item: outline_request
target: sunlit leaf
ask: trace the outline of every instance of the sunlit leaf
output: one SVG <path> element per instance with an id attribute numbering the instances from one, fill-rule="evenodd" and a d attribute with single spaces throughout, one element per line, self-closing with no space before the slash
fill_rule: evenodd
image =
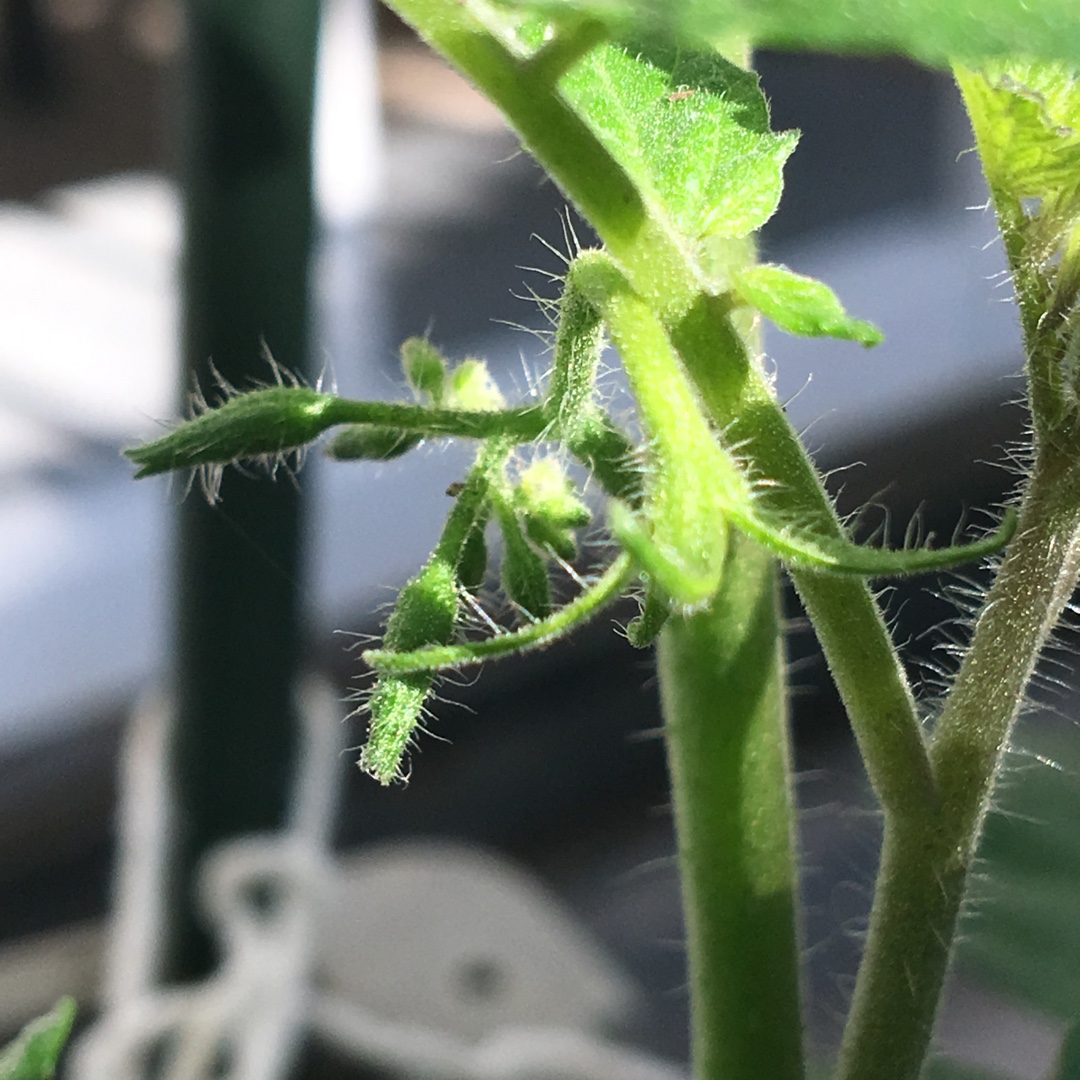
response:
<path id="1" fill-rule="evenodd" d="M 775 212 L 782 188 L 782 169 L 797 140 L 796 132 L 771 132 L 767 105 L 755 76 L 718 55 L 653 43 L 622 48 L 607 44 L 596 47 L 559 83 L 562 93 L 627 172 L 656 212 L 669 215 L 678 231 L 694 244 L 711 237 L 742 238 L 760 227 Z"/>
<path id="2" fill-rule="evenodd" d="M 999 62 L 986 65 L 979 71 L 958 71 L 975 127 L 979 134 L 983 166 L 991 187 L 1018 199 L 1057 197 L 1073 208 L 1080 208 L 1080 79 L 1075 72 L 1057 64 Z"/>
<path id="3" fill-rule="evenodd" d="M 758 310 L 784 331 L 795 335 L 812 337 L 825 336 L 857 341 L 868 347 L 878 344 L 884 339 L 882 333 L 870 323 L 850 317 L 833 291 L 822 282 L 795 273 L 782 266 L 761 263 L 739 271 L 733 282 L 736 294 L 741 302 Z"/>

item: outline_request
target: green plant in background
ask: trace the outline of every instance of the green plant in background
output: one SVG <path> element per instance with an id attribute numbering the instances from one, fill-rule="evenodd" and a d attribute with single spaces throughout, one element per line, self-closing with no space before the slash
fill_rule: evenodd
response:
<path id="1" fill-rule="evenodd" d="M 51 1080 L 55 1074 L 59 1057 L 69 1037 L 76 1013 L 76 1007 L 73 999 L 65 997 L 47 1014 L 27 1024 L 16 1038 L 7 1046 L 0 1050 L 0 1080 Z"/>
<path id="2" fill-rule="evenodd" d="M 642 595 L 640 616 L 627 628 L 632 645 L 656 643 L 687 918 L 695 1075 L 702 1080 L 793 1080 L 804 1075 L 795 901 L 797 887 L 776 564 L 785 565 L 816 628 L 884 815 L 884 847 L 869 936 L 836 1070 L 841 1080 L 910 1080 L 923 1068 L 958 919 L 1003 751 L 1038 657 L 1080 575 L 1080 78 L 1080 16 L 1070 2 L 987 1 L 974 16 L 965 5 L 850 3 L 629 2 L 625 0 L 396 0 L 393 6 L 491 98 L 600 237 L 605 250 L 575 252 L 562 286 L 551 376 L 538 399 L 507 407 L 479 360 L 451 366 L 427 341 L 406 342 L 401 358 L 416 404 L 355 402 L 297 385 L 233 393 L 156 442 L 127 452 L 144 476 L 182 467 L 214 471 L 235 460 L 286 455 L 339 425 L 329 453 L 341 459 L 393 460 L 429 437 L 462 437 L 480 444 L 433 554 L 401 593 L 381 647 L 364 654 L 377 673 L 361 766 L 385 784 L 399 778 L 438 672 L 549 644 L 629 590 Z M 848 315 L 828 288 L 779 266 L 755 264 L 753 235 L 775 211 L 796 133 L 772 131 L 756 77 L 743 66 L 745 43 L 898 50 L 930 63 L 951 62 L 967 102 L 1013 276 L 1027 354 L 1033 441 L 1019 503 L 989 535 L 960 547 L 887 550 L 854 545 L 777 400 L 758 351 L 757 329 L 761 315 L 788 332 L 876 344 L 878 330 Z M 1007 545 L 962 664 L 931 732 L 924 731 L 898 655 L 866 580 L 951 566 Z M 567 457 L 584 464 L 603 490 L 614 557 L 567 605 L 553 608 L 550 575 L 571 560 L 590 513 L 561 466 Z M 500 585 L 517 613 L 517 626 L 481 634 L 467 624 L 471 595 L 485 579 L 488 533 L 502 533 Z M 606 342 L 617 346 L 636 401 L 643 438 L 637 445 L 602 408 L 594 382 Z"/>

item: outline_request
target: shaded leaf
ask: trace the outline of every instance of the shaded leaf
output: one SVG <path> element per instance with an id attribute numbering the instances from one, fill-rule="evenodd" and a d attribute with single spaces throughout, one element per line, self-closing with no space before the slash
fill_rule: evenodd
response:
<path id="1" fill-rule="evenodd" d="M 982 1068 L 959 1062 L 943 1056 L 935 1056 L 928 1061 L 920 1075 L 920 1080 L 1002 1080 L 1001 1074 L 988 1071 Z"/>
<path id="2" fill-rule="evenodd" d="M 1080 1080 L 1080 1022 L 1074 1022 L 1067 1032 L 1061 1048 L 1051 1080 Z"/>
<path id="3" fill-rule="evenodd" d="M 1019 749 L 998 781 L 979 851 L 979 864 L 958 937 L 958 963 L 989 989 L 1065 1021 L 1075 1018 L 1080 997 L 1080 833 L 1076 828 L 1076 808 L 1080 803 L 1080 748 L 1075 731 L 1055 725 L 1022 725 L 1012 741 Z"/>

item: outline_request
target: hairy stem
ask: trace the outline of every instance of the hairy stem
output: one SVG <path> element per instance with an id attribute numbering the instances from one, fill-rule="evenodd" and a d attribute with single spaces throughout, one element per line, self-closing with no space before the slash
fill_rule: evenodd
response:
<path id="1" fill-rule="evenodd" d="M 513 631 L 499 634 L 478 641 L 440 646 L 429 646 L 410 652 L 398 652 L 386 649 L 368 650 L 362 654 L 365 662 L 378 671 L 397 674 L 458 669 L 511 655 L 517 655 L 548 646 L 600 612 L 607 605 L 618 598 L 633 579 L 634 568 L 630 557 L 624 553 L 618 557 L 592 586 L 586 587 L 576 599 L 564 605 L 547 617 Z"/>
<path id="2" fill-rule="evenodd" d="M 542 78 L 505 47 L 466 5 L 436 0 L 391 0 L 391 6 L 462 71 L 500 108 L 528 148 L 583 213 L 622 268 L 634 289 L 668 325 L 672 340 L 716 424 L 759 476 L 784 479 L 772 501 L 776 510 L 801 523 L 839 537 L 843 531 L 811 462 L 773 395 L 768 378 L 743 341 L 720 298 L 708 294 L 683 243 L 666 222 L 652 217 L 624 170 L 560 96 L 548 70 Z M 863 582 L 836 583 L 798 571 L 795 579 L 811 581 L 800 586 L 863 751 L 873 756 L 866 763 L 881 796 L 898 786 L 882 782 L 887 775 L 910 766 L 925 786 L 930 769 L 910 689 L 870 590 Z M 876 640 L 862 644 L 878 661 L 867 668 L 844 648 L 852 639 L 843 627 L 853 621 Z M 904 760 L 894 765 L 884 751 L 897 742 L 904 747 Z M 831 589 L 844 596 L 844 604 L 828 603 L 826 598 Z M 744 258 L 753 259 L 753 245 L 748 241 Z M 878 697 L 881 705 L 868 709 L 866 705 Z"/>
<path id="3" fill-rule="evenodd" d="M 1074 460 L 1051 447 L 1040 453 L 1021 509 L 1019 527 L 977 622 L 972 642 L 934 733 L 930 754 L 937 787 L 937 813 L 920 819 L 887 820 L 881 867 L 867 944 L 841 1052 L 838 1080 L 913 1080 L 927 1052 L 967 878 L 970 871 L 998 764 L 1040 653 L 1080 577 L 1080 476 Z"/>
<path id="4" fill-rule="evenodd" d="M 789 571 L 809 615 L 842 698 L 872 784 L 886 812 L 918 813 L 933 789 L 928 754 L 907 679 L 868 583 L 793 567 Z M 702 298 L 673 331 L 673 338 L 703 400 L 725 436 L 763 477 L 784 477 L 783 491 L 762 494 L 767 506 L 827 535 L 842 537 L 844 532 L 812 464 L 764 381 L 763 375 L 717 300 Z"/>
<path id="5" fill-rule="evenodd" d="M 775 562 L 746 537 L 734 535 L 721 589 L 706 611 L 670 619 L 660 636 L 659 667 L 683 887 L 691 991 L 694 1075 L 699 1080 L 802 1080 L 802 1060 L 793 842 L 786 718 Z"/>

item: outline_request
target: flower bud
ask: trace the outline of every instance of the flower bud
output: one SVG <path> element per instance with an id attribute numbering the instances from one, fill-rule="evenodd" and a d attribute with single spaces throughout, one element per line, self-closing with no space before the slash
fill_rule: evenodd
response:
<path id="1" fill-rule="evenodd" d="M 138 467 L 137 478 L 163 473 L 174 469 L 227 464 L 240 460 L 279 455 L 301 447 L 317 437 L 333 423 L 331 407 L 336 398 L 307 387 L 275 386 L 240 394 L 180 424 L 167 435 L 151 443 L 123 451 Z"/>
<path id="2" fill-rule="evenodd" d="M 458 579 L 462 587 L 471 593 L 475 592 L 483 585 L 486 574 L 488 555 L 485 533 L 486 514 L 475 522 L 464 542 L 458 562 L 457 573 Z"/>
<path id="3" fill-rule="evenodd" d="M 402 759 L 421 717 L 424 704 L 431 691 L 433 679 L 431 673 L 411 673 L 403 676 L 380 676 L 368 705 L 370 716 L 368 739 L 360 758 L 359 766 L 385 786 L 400 777 Z M 458 612 L 459 594 L 454 570 L 445 560 L 433 557 L 403 589 L 387 625 L 383 647 L 397 651 L 409 651 L 428 645 L 449 643 L 452 639 Z"/>
<path id="4" fill-rule="evenodd" d="M 446 361 L 440 352 L 425 338 L 413 337 L 406 340 L 399 349 L 403 371 L 410 386 L 419 396 L 428 398 L 435 405 L 441 404 L 444 396 L 447 373 Z"/>
<path id="5" fill-rule="evenodd" d="M 516 501 L 521 510 L 526 533 L 533 542 L 543 549 L 548 548 L 561 558 L 569 562 L 576 557 L 577 547 L 573 530 L 588 524 L 591 516 L 589 510 L 580 500 L 558 461 L 553 457 L 535 459 L 522 473 L 516 493 Z"/>
<path id="6" fill-rule="evenodd" d="M 499 515 L 504 541 L 501 575 L 503 589 L 511 600 L 534 619 L 541 619 L 549 613 L 551 601 L 547 566 L 543 559 L 530 545 L 521 531 L 516 517 L 511 510 Z"/>
<path id="7" fill-rule="evenodd" d="M 495 383 L 485 363 L 481 360 L 471 359 L 465 361 L 452 370 L 449 377 L 449 388 L 445 404 L 450 407 L 470 411 L 496 411 L 505 407 L 505 399 Z"/>
<path id="8" fill-rule="evenodd" d="M 325 452 L 328 457 L 337 460 L 357 460 L 390 461 L 403 455 L 421 443 L 423 436 L 415 432 L 409 432 L 396 428 L 375 425 L 355 424 L 345 428 L 332 439 Z"/>

